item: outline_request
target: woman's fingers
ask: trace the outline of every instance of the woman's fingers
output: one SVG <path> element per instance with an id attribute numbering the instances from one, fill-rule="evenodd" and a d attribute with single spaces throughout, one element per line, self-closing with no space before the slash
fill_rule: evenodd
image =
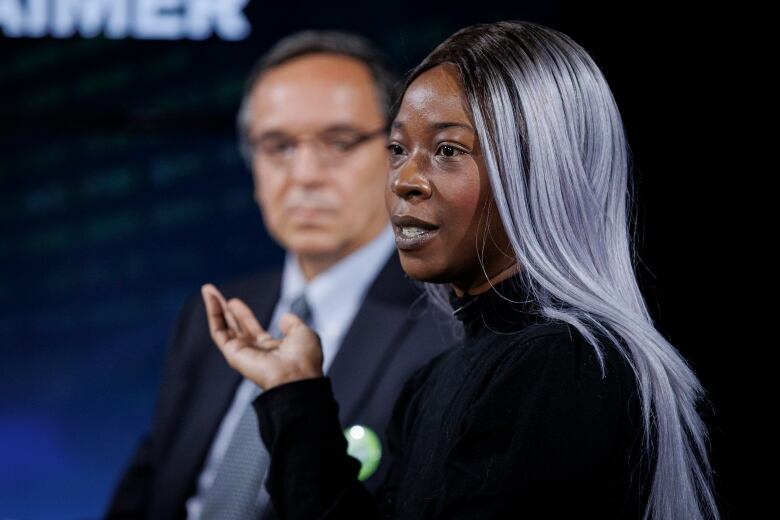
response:
<path id="1" fill-rule="evenodd" d="M 257 347 L 266 350 L 272 350 L 277 348 L 281 345 L 281 340 L 267 333 L 263 333 L 255 337 L 253 344 Z"/>
<path id="2" fill-rule="evenodd" d="M 296 314 L 288 313 L 282 316 L 280 323 L 280 328 L 284 337 L 283 341 L 287 347 L 287 351 L 294 353 L 298 356 L 305 358 L 307 362 L 321 370 L 323 357 L 319 335 L 310 328 Z"/>
<path id="3" fill-rule="evenodd" d="M 280 321 L 280 328 L 283 335 L 287 336 L 299 327 L 308 328 L 306 324 L 296 315 L 292 313 L 285 313 L 282 317 Z"/>
<path id="4" fill-rule="evenodd" d="M 244 302 L 237 298 L 233 298 L 227 302 L 228 309 L 236 318 L 240 327 L 248 334 L 255 338 L 262 335 L 267 335 L 267 333 L 259 323 L 251 310 Z"/>
<path id="5" fill-rule="evenodd" d="M 266 350 L 271 350 L 279 347 L 281 341 L 273 336 L 264 329 L 257 320 L 251 309 L 243 302 L 243 301 L 234 298 L 228 302 L 228 306 L 231 313 L 235 316 L 241 327 L 252 338 L 254 346 Z"/>
<path id="6" fill-rule="evenodd" d="M 224 320 L 228 328 L 235 335 L 241 335 L 246 333 L 246 331 L 242 329 L 241 325 L 231 311 L 225 298 L 217 288 L 211 284 L 205 284 L 202 288 L 202 292 L 206 291 L 216 299 L 221 309 Z"/>
<path id="7" fill-rule="evenodd" d="M 211 284 L 205 284 L 201 289 L 202 296 L 206 307 L 207 318 L 212 339 L 220 346 L 226 343 L 231 337 L 228 324 L 225 318 L 222 306 L 220 302 L 221 293 Z"/>
<path id="8" fill-rule="evenodd" d="M 280 320 L 280 329 L 285 339 L 290 340 L 294 344 L 298 344 L 302 345 L 311 343 L 313 341 L 319 342 L 319 335 L 313 330 L 302 320 L 296 315 L 292 313 L 285 313 Z"/>
<path id="9" fill-rule="evenodd" d="M 217 288 L 210 284 L 207 284 L 211 293 L 217 298 L 222 309 L 226 322 L 230 329 L 238 335 L 244 333 L 240 325 L 234 316 L 221 292 Z"/>
<path id="10" fill-rule="evenodd" d="M 298 378 L 297 362 L 286 360 L 276 352 L 280 347 L 282 341 L 268 334 L 257 321 L 250 309 L 241 300 L 233 299 L 223 305 L 224 299 L 217 289 L 212 284 L 205 284 L 201 290 L 206 307 L 207 317 L 212 338 L 229 366 L 264 389 Z M 232 328 L 227 321 L 232 317 L 237 325 Z"/>
<path id="11" fill-rule="evenodd" d="M 263 382 L 258 375 L 267 371 L 268 357 L 267 352 L 252 345 L 248 338 L 235 338 L 217 347 L 219 347 L 226 360 L 231 367 L 239 372 L 244 376 L 254 381 L 262 386 Z"/>
<path id="12" fill-rule="evenodd" d="M 202 294 L 206 307 L 207 317 L 212 338 L 231 367 L 266 390 L 283 383 L 322 375 L 322 353 L 318 336 L 299 318 L 291 313 L 283 316 L 280 325 L 284 335 L 283 339 L 274 338 L 262 327 L 246 304 L 240 300 L 234 298 L 226 302 L 217 288 L 210 284 L 205 284 L 202 288 Z M 235 323 L 234 327 L 230 323 L 231 318 Z"/>

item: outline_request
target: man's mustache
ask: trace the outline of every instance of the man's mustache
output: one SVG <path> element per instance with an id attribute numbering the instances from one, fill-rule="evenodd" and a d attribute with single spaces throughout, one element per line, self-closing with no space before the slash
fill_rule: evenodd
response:
<path id="1" fill-rule="evenodd" d="M 333 197 L 320 194 L 292 194 L 285 198 L 283 205 L 284 210 L 310 209 L 317 210 L 337 210 L 339 206 L 339 202 Z"/>

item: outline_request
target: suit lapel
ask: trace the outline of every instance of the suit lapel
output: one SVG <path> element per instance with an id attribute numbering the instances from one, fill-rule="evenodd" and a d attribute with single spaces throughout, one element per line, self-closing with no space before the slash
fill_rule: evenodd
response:
<path id="1" fill-rule="evenodd" d="M 392 358 L 400 336 L 409 324 L 410 317 L 409 307 L 416 296 L 410 283 L 405 278 L 397 256 L 395 252 L 388 261 L 369 290 L 363 303 L 350 328 L 345 336 L 327 375 L 331 378 L 335 397 L 339 405 L 341 423 L 347 425 L 354 421 L 357 411 L 362 409 L 362 402 L 370 397 L 373 383 L 379 379 L 378 375 Z"/>
<path id="2" fill-rule="evenodd" d="M 197 379 L 202 382 L 209 382 L 190 386 L 186 398 L 189 411 L 177 426 L 178 434 L 170 447 L 170 463 L 166 467 L 166 472 L 160 476 L 166 497 L 160 497 L 178 509 L 185 504 L 187 499 L 195 492 L 197 480 L 221 420 L 230 404 L 241 377 L 227 365 L 218 349 L 213 344 L 206 351 L 200 350 L 205 358 L 203 367 Z M 174 512 L 156 512 L 161 517 L 180 517 L 182 510 Z"/>
<path id="3" fill-rule="evenodd" d="M 178 427 L 179 434 L 170 447 L 171 452 L 169 468 L 170 474 L 162 476 L 166 486 L 166 494 L 181 497 L 168 503 L 183 504 L 194 491 L 198 476 L 203 467 L 209 450 L 224 417 L 233 400 L 242 377 L 228 365 L 221 353 L 208 335 L 205 314 L 202 310 L 198 322 L 193 325 L 202 329 L 203 334 L 196 334 L 194 340 L 201 344 L 193 347 L 190 351 L 204 357 L 201 368 L 195 376 L 200 383 L 188 386 L 189 395 L 183 396 L 189 413 L 182 417 L 182 422 Z M 254 312 L 263 325 L 267 327 L 279 296 L 282 274 L 274 272 L 273 276 L 261 276 L 249 282 L 235 286 L 235 290 L 225 289 L 226 297 L 238 297 L 243 299 Z M 174 492 L 172 486 L 177 486 L 178 490 Z"/>
<path id="4" fill-rule="evenodd" d="M 203 437 L 205 446 L 205 450 L 201 447 L 204 458 L 224 417 L 234 398 L 238 386 L 242 378 L 239 373 L 229 367 L 224 357 L 215 345 L 211 345 L 211 354 L 202 380 L 209 383 L 198 385 L 202 388 L 208 388 L 208 397 L 204 396 L 209 402 L 203 413 L 203 417 L 197 422 L 201 428 L 207 427 L 210 433 L 207 438 Z M 275 273 L 274 277 L 263 277 L 239 288 L 234 292 L 226 292 L 226 298 L 237 297 L 245 301 L 255 314 L 263 326 L 267 328 L 272 318 L 275 305 L 279 298 L 281 282 L 281 273 Z"/>

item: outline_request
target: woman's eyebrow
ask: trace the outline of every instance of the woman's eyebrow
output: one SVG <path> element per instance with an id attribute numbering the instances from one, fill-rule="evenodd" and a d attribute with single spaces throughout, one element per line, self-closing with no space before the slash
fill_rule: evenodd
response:
<path id="1" fill-rule="evenodd" d="M 472 133 L 476 133 L 474 129 L 471 125 L 465 123 L 453 122 L 435 122 L 437 123 L 432 123 L 428 126 L 435 130 L 440 130 L 455 127 L 463 128 L 472 132 Z M 394 121 L 391 125 L 391 129 L 402 129 L 404 126 L 404 122 Z"/>
<path id="2" fill-rule="evenodd" d="M 433 123 L 429 126 L 436 130 L 440 130 L 449 128 L 453 127 L 457 127 L 465 129 L 471 131 L 472 133 L 476 133 L 472 126 L 465 123 L 451 122 L 436 122 L 438 123 Z"/>

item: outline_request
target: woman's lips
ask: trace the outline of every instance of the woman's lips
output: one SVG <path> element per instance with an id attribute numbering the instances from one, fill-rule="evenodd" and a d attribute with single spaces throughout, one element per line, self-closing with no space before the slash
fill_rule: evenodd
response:
<path id="1" fill-rule="evenodd" d="M 439 229 L 430 230 L 417 234 L 413 237 L 405 236 L 403 232 L 396 229 L 395 240 L 396 245 L 399 250 L 408 251 L 419 249 L 432 239 Z"/>
<path id="2" fill-rule="evenodd" d="M 395 235 L 395 239 L 396 245 L 399 250 L 409 251 L 421 248 L 435 236 L 438 231 L 438 227 L 426 221 L 407 215 L 393 215 L 391 218 Z"/>

